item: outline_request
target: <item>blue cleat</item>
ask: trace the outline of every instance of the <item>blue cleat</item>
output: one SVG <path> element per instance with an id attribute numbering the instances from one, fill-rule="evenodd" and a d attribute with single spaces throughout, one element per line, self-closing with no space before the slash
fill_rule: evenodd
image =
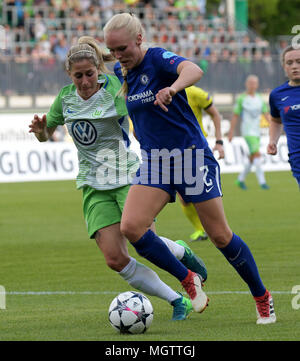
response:
<path id="1" fill-rule="evenodd" d="M 205 265 L 202 259 L 195 254 L 192 250 L 187 244 L 187 243 L 182 240 L 177 240 L 176 243 L 179 244 L 185 248 L 184 256 L 183 257 L 180 261 L 190 270 L 193 272 L 197 273 L 201 278 L 201 282 L 205 282 L 207 278 L 207 270 Z"/>
<path id="2" fill-rule="evenodd" d="M 176 321 L 185 320 L 189 314 L 193 309 L 191 302 L 189 299 L 184 297 L 180 294 L 180 298 L 176 299 L 170 304 L 174 307 L 173 312 L 172 321 Z"/>
<path id="3" fill-rule="evenodd" d="M 240 181 L 237 179 L 235 182 L 236 185 L 243 190 L 247 190 L 248 189 L 245 183 L 246 182 Z"/>
<path id="4" fill-rule="evenodd" d="M 267 183 L 263 184 L 260 185 L 261 189 L 265 190 L 269 190 L 271 188 L 266 184 Z"/>

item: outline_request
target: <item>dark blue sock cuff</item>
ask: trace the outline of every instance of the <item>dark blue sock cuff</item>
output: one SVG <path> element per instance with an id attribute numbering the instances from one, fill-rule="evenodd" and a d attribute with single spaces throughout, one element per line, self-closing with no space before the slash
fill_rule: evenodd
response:
<path id="1" fill-rule="evenodd" d="M 236 258 L 241 249 L 242 244 L 243 245 L 246 245 L 242 240 L 240 237 L 233 233 L 232 238 L 228 245 L 223 248 L 218 248 L 228 260 L 228 258 L 232 259 Z"/>
<path id="2" fill-rule="evenodd" d="M 255 261 L 249 248 L 247 245 L 240 237 L 233 233 L 232 239 L 227 246 L 223 248 L 219 248 L 228 261 L 236 270 L 243 279 L 248 285 L 253 296 L 259 296 L 264 295 L 266 289 L 265 288 L 261 280 Z"/>
<path id="3" fill-rule="evenodd" d="M 155 245 L 157 236 L 156 235 L 153 231 L 149 229 L 137 242 L 131 244 L 135 247 L 136 250 L 141 256 L 146 257 L 146 255 L 150 249 L 151 248 Z"/>
<path id="4" fill-rule="evenodd" d="M 161 239 L 152 231 L 148 230 L 138 241 L 132 244 L 135 248 L 139 255 L 145 258 L 157 266 L 167 271 L 177 278 L 180 282 L 186 278 L 188 271 L 186 267 L 173 255 L 169 249 Z"/>

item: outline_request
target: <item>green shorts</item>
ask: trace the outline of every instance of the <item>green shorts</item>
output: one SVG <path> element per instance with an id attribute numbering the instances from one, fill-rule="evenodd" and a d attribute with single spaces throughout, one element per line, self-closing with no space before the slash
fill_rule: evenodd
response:
<path id="1" fill-rule="evenodd" d="M 88 233 L 90 238 L 94 238 L 95 232 L 100 229 L 119 222 L 121 221 L 121 217 L 125 202 L 130 185 L 127 185 L 122 187 L 109 190 L 97 190 L 86 185 L 83 189 L 83 211 L 85 220 L 87 225 Z"/>
<path id="2" fill-rule="evenodd" d="M 244 137 L 247 143 L 249 150 L 251 156 L 253 154 L 259 152 L 260 148 L 260 138 L 256 136 L 246 136 Z"/>

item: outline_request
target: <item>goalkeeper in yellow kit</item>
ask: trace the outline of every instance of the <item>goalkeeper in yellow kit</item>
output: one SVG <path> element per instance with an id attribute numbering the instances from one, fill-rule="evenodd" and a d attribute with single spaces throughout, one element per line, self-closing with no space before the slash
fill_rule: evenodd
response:
<path id="1" fill-rule="evenodd" d="M 191 107 L 198 121 L 202 131 L 205 136 L 208 136 L 203 127 L 202 118 L 202 114 L 203 110 L 210 116 L 213 122 L 215 127 L 215 131 L 216 143 L 213 151 L 218 151 L 219 155 L 219 159 L 224 158 L 224 151 L 221 130 L 221 118 L 220 114 L 217 109 L 213 104 L 213 101 L 209 94 L 202 89 L 195 86 L 191 86 L 185 89 L 190 107 Z M 200 221 L 197 213 L 194 207 L 193 203 L 185 203 L 182 199 L 178 193 L 179 198 L 181 202 L 182 209 L 184 213 L 194 227 L 195 231 L 190 236 L 190 241 L 204 240 L 208 238 L 208 237 Z"/>

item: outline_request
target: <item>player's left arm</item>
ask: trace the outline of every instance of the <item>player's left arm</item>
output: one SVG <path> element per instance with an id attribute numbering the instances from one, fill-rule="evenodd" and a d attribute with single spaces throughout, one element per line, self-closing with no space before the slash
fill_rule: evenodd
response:
<path id="1" fill-rule="evenodd" d="M 212 149 L 218 151 L 219 155 L 219 159 L 223 159 L 225 155 L 224 150 L 224 148 L 222 142 L 221 123 L 221 116 L 219 112 L 216 107 L 212 104 L 207 108 L 206 107 L 205 111 L 211 118 L 214 124 L 215 130 L 216 143 L 214 148 Z"/>
<path id="2" fill-rule="evenodd" d="M 200 80 L 203 75 L 203 71 L 202 70 L 199 66 L 192 62 L 187 60 L 180 62 L 177 68 L 177 71 L 178 77 L 175 82 L 170 87 L 176 91 L 176 93 L 196 83 Z"/>
<path id="3" fill-rule="evenodd" d="M 194 84 L 200 80 L 203 74 L 203 72 L 199 66 L 188 60 L 183 60 L 185 61 L 180 62 L 177 68 L 178 77 L 173 84 L 169 87 L 164 88 L 158 91 L 156 95 L 156 100 L 154 101 L 154 105 L 159 105 L 166 113 L 169 109 L 165 106 L 170 104 L 174 95 L 184 89 Z"/>

